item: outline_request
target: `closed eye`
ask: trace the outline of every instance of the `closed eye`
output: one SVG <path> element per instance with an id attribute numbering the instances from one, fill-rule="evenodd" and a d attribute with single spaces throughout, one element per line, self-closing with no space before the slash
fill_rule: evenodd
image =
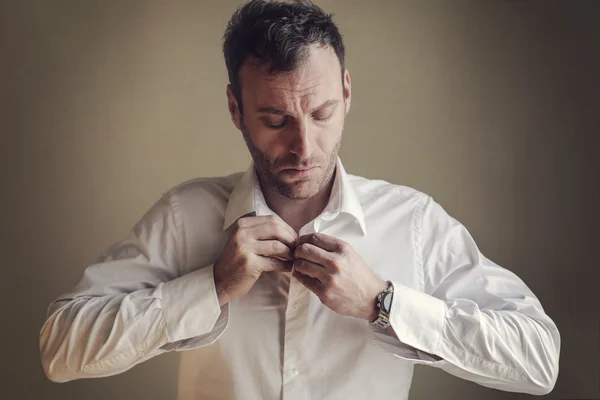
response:
<path id="1" fill-rule="evenodd" d="M 268 127 L 272 129 L 279 129 L 283 128 L 287 124 L 289 120 L 289 116 L 283 116 L 280 122 L 269 121 L 265 121 L 265 125 Z"/>
<path id="2" fill-rule="evenodd" d="M 331 106 L 330 107 L 326 107 L 313 112 L 312 116 L 314 120 L 321 121 L 325 121 L 332 117 L 333 113 L 334 113 L 335 107 Z"/>

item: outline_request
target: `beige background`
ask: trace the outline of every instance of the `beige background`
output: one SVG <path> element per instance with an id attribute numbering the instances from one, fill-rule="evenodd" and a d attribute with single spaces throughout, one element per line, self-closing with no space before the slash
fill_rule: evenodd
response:
<path id="1" fill-rule="evenodd" d="M 549 315 L 554 318 L 562 334 L 561 372 L 555 390 L 547 399 L 599 397 L 598 219 L 598 130 L 600 113 L 598 76 L 599 2 L 564 1 L 323 1 L 318 3 L 334 14 L 345 38 L 348 66 L 353 78 L 353 101 L 341 156 L 350 173 L 412 186 L 433 195 L 449 212 L 467 226 L 486 255 L 521 276 L 537 294 Z M 0 3 L 0 70 L 2 174 L 2 240 L 0 397 L 8 399 L 174 399 L 177 388 L 178 354 L 161 355 L 117 377 L 53 384 L 44 377 L 39 360 L 38 335 L 49 302 L 76 282 L 86 264 L 93 261 L 108 245 L 121 238 L 165 190 L 187 178 L 228 174 L 246 168 L 250 159 L 241 137 L 229 120 L 225 96 L 226 72 L 220 49 L 222 30 L 239 1 L 4 1 Z M 523 399 L 529 397 L 486 389 L 430 368 L 418 367 L 410 399 Z"/>

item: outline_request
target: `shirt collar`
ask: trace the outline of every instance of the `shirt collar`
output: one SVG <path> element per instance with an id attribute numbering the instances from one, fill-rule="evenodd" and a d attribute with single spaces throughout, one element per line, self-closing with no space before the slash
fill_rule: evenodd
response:
<path id="1" fill-rule="evenodd" d="M 230 196 L 225 213 L 225 218 L 223 228 L 224 230 L 230 227 L 232 223 L 242 216 L 250 214 L 259 215 L 269 215 L 274 213 L 267 205 L 257 177 L 254 162 L 250 162 L 252 163 L 235 186 Z M 363 209 L 340 159 L 338 155 L 336 163 L 336 169 L 333 187 L 328 203 L 319 218 L 329 221 L 333 220 L 343 213 L 347 214 L 355 218 L 361 228 L 363 235 L 366 235 L 366 227 Z"/>

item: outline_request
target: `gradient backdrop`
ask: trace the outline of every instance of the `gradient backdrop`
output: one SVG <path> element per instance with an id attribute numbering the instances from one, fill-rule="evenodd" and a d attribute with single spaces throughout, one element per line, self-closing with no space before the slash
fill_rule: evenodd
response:
<path id="1" fill-rule="evenodd" d="M 352 75 L 353 99 L 341 155 L 349 173 L 411 186 L 430 194 L 470 230 L 485 255 L 522 276 L 557 323 L 562 335 L 561 371 L 555 391 L 546 398 L 590 399 L 599 397 L 598 211 L 600 174 L 598 164 L 599 91 L 600 1 L 360 1 L 324 0 L 317 3 L 335 14 L 347 46 L 347 65 Z M 220 47 L 223 28 L 239 1 L 33 1 L 1 0 L 0 5 L 0 117 L 2 241 L 0 395 L 3 399 L 176 399 L 179 354 L 162 355 L 117 377 L 53 384 L 44 377 L 39 359 L 38 336 L 49 302 L 77 282 L 84 268 L 108 246 L 121 238 L 166 189 L 191 177 L 222 175 L 246 169 L 250 159 L 242 139 L 230 121 L 225 98 L 226 73 Z M 418 366 L 410 399 L 524 399 L 530 397 L 483 388 L 433 369 Z"/>

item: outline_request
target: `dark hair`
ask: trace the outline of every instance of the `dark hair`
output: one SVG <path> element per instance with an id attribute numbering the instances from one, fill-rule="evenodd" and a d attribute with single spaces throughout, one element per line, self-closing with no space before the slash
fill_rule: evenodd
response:
<path id="1" fill-rule="evenodd" d="M 228 23 L 223 39 L 223 52 L 233 93 L 242 112 L 239 71 L 248 57 L 256 58 L 258 65 L 268 65 L 268 72 L 272 74 L 293 71 L 307 58 L 310 45 L 331 46 L 339 60 L 343 79 L 345 52 L 342 37 L 330 14 L 325 13 L 321 8 L 308 0 L 297 0 L 293 3 L 286 3 L 281 1 L 251 0 L 236 10 Z"/>

